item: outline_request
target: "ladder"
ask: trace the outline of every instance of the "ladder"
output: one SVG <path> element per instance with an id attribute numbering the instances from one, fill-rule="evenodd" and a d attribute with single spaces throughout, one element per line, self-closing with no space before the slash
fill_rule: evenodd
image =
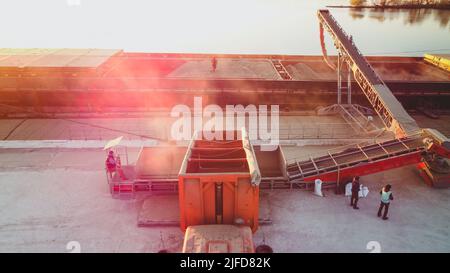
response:
<path id="1" fill-rule="evenodd" d="M 271 61 L 275 69 L 280 76 L 283 80 L 292 80 L 292 78 L 291 76 L 280 61 L 281 60 L 277 60 L 273 59 Z"/>

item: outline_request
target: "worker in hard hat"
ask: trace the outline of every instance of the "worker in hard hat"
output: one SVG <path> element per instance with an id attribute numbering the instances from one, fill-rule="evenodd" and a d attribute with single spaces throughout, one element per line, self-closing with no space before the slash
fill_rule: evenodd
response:
<path id="1" fill-rule="evenodd" d="M 113 174 L 116 170 L 116 162 L 114 154 L 115 153 L 111 150 L 110 150 L 107 157 L 105 164 L 107 169 L 108 174 L 112 180 L 113 177 Z"/>
<path id="2" fill-rule="evenodd" d="M 390 203 L 391 200 L 393 200 L 393 196 L 391 190 L 391 186 L 392 185 L 388 184 L 382 188 L 380 192 L 381 197 L 381 201 L 380 206 L 378 212 L 378 217 L 381 217 L 383 208 L 384 208 L 384 211 L 382 219 L 385 220 L 389 219 L 388 218 L 387 216 Z"/>
<path id="3" fill-rule="evenodd" d="M 360 189 L 359 176 L 357 176 L 353 178 L 351 192 L 352 192 L 350 206 L 353 206 L 353 209 L 359 209 L 359 207 L 357 205 L 357 203 L 359 199 L 359 193 Z"/>

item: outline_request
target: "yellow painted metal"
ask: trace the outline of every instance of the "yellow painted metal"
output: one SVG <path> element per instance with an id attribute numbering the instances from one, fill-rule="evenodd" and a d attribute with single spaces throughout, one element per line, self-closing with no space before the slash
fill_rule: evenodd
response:
<path id="1" fill-rule="evenodd" d="M 450 55 L 439 55 L 425 54 L 424 56 L 424 60 L 427 62 L 432 64 L 440 68 L 449 72 L 450 72 Z"/>

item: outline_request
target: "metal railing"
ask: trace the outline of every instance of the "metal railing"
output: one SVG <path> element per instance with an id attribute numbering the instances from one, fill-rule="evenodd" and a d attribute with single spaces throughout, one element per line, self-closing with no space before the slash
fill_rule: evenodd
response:
<path id="1" fill-rule="evenodd" d="M 377 144 L 391 140 L 397 139 L 394 135 L 381 140 L 376 138 L 375 138 L 344 145 L 339 145 L 336 147 L 325 149 L 324 150 L 311 153 L 303 153 L 300 156 L 286 157 L 285 160 L 286 165 L 292 164 L 298 162 L 308 160 L 311 158 L 315 158 L 329 154 L 333 154 L 338 153 L 345 151 L 352 150 L 356 151 L 361 149 L 360 148 L 368 145 Z M 408 136 L 408 139 L 422 139 L 422 133 L 417 133 L 412 135 Z"/>
<path id="2" fill-rule="evenodd" d="M 124 140 L 143 140 L 152 138 L 159 139 L 163 138 L 168 140 L 169 136 L 168 130 L 159 130 L 155 128 L 145 128 L 141 126 L 124 126 L 123 128 L 117 126 L 123 133 L 119 132 L 115 129 L 109 130 L 106 128 L 95 128 L 85 125 L 70 124 L 63 130 L 59 134 L 57 138 L 61 139 L 76 140 L 110 140 L 120 135 L 124 137 Z M 279 140 L 285 140 L 312 139 L 344 139 L 354 137 L 354 132 L 347 123 L 306 123 L 302 124 L 290 124 L 279 128 Z M 253 133 L 258 136 L 258 130 L 249 130 L 250 134 Z"/>

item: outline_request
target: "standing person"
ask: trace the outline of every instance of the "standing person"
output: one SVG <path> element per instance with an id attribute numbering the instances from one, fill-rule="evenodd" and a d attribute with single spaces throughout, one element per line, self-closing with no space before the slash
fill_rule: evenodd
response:
<path id="1" fill-rule="evenodd" d="M 388 184 L 386 186 L 381 189 L 380 193 L 381 197 L 381 201 L 380 206 L 378 212 L 378 217 L 381 217 L 382 211 L 384 207 L 384 209 L 383 218 L 381 219 L 386 220 L 389 218 L 387 216 L 390 203 L 391 200 L 393 200 L 393 196 L 391 190 L 391 186 L 392 185 Z"/>
<path id="2" fill-rule="evenodd" d="M 216 57 L 213 57 L 211 61 L 212 68 L 212 72 L 215 72 L 217 67 L 217 61 Z"/>
<path id="3" fill-rule="evenodd" d="M 109 152 L 105 163 L 106 165 L 107 171 L 111 179 L 113 178 L 113 172 L 115 172 L 117 167 L 115 158 L 114 153 L 112 150 L 110 151 Z"/>
<path id="4" fill-rule="evenodd" d="M 358 208 L 357 203 L 359 199 L 359 193 L 360 189 L 359 176 L 355 176 L 357 177 L 354 177 L 352 183 L 352 187 L 351 192 L 352 190 L 350 206 L 353 206 L 353 209 L 359 209 L 359 206 Z"/>

